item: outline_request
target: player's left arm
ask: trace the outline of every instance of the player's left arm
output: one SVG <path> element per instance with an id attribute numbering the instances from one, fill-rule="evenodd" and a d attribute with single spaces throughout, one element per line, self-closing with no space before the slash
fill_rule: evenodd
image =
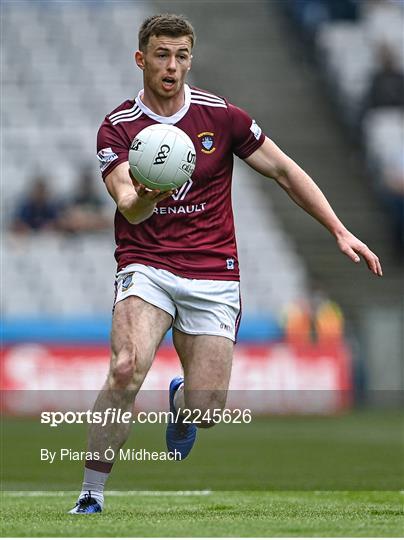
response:
<path id="1" fill-rule="evenodd" d="M 280 186 L 284 189 L 294 202 L 325 226 L 335 238 L 339 249 L 352 260 L 356 263 L 360 261 L 360 254 L 365 260 L 368 267 L 375 275 L 382 276 L 382 268 L 378 257 L 361 241 L 350 232 L 346 228 L 336 215 L 323 193 L 307 173 L 281 150 L 274 142 L 266 138 L 262 145 L 245 160 L 253 169 L 267 177 L 275 179 Z"/>

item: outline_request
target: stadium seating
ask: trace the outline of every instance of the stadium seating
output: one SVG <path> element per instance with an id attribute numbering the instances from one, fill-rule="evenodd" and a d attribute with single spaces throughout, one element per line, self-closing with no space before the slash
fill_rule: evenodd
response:
<path id="1" fill-rule="evenodd" d="M 374 74 L 383 67 L 381 63 L 381 48 L 387 48 L 397 64 L 396 68 L 404 74 L 404 2 L 392 0 L 365 2 L 357 2 L 357 17 L 350 20 L 332 16 L 333 6 L 339 3 L 325 0 L 303 0 L 297 3 L 292 0 L 286 0 L 287 11 L 302 28 L 304 32 L 311 32 L 315 48 L 315 56 L 327 81 L 329 89 L 337 105 L 342 119 L 355 136 L 360 133 L 361 138 L 360 143 L 364 148 L 369 170 L 377 193 L 385 203 L 397 194 L 389 192 L 385 179 L 394 165 L 397 176 L 404 176 L 403 164 L 404 146 L 404 129 L 403 110 L 392 103 L 391 107 L 372 109 L 372 103 L 368 103 L 368 93 Z M 320 4 L 324 7 L 328 5 L 327 16 L 319 20 L 315 13 L 309 10 L 311 4 Z M 316 24 L 308 24 L 306 18 L 314 16 Z"/>
<path id="2" fill-rule="evenodd" d="M 369 79 L 375 64 L 373 52 L 369 45 L 368 38 L 364 27 L 352 22 L 333 22 L 322 25 L 318 32 L 317 43 L 319 50 L 319 56 L 328 71 L 342 107 L 345 108 L 346 117 L 355 117 L 358 113 L 361 102 L 367 88 Z"/>
<path id="3" fill-rule="evenodd" d="M 95 10 L 90 2 L 72 2 L 21 1 L 4 3 L 3 12 L 5 34 L 2 119 L 3 131 L 2 196 L 3 235 L 17 202 L 26 191 L 33 176 L 39 171 L 48 171 L 52 192 L 58 197 L 67 197 L 71 192 L 79 169 L 91 159 L 94 163 L 94 174 L 99 175 L 95 157 L 95 136 L 104 114 L 135 93 L 141 86 L 141 72 L 133 67 L 132 53 L 136 46 L 138 24 L 147 14 L 141 4 L 116 1 L 104 3 L 99 1 Z M 40 234 L 18 239 L 6 234 L 2 247 L 4 293 L 2 309 L 5 317 L 95 315 L 110 312 L 113 298 L 114 244 L 112 233 L 66 237 L 55 234 Z M 253 176 L 243 167 L 236 167 L 234 199 L 243 282 L 244 310 L 256 313 L 278 312 L 287 303 L 306 294 L 306 276 L 304 266 L 261 195 Z M 98 190 L 113 210 L 113 204 L 100 180 Z"/>
<path id="4" fill-rule="evenodd" d="M 380 108 L 367 113 L 364 123 L 364 131 L 366 148 L 369 158 L 375 160 L 380 168 L 385 168 L 398 155 L 403 155 L 404 127 L 404 111 L 397 108 Z"/>

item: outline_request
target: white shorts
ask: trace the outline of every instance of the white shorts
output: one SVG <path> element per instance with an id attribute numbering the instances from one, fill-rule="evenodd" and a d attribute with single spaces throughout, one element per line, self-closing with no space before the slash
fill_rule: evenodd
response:
<path id="1" fill-rule="evenodd" d="M 116 277 L 116 291 L 115 304 L 130 296 L 137 296 L 170 314 L 173 319 L 173 327 L 187 334 L 200 335 L 204 334 L 222 336 L 235 342 L 241 314 L 240 289 L 238 281 L 191 279 L 180 277 L 168 271 L 140 264 L 132 264 L 119 271 Z"/>

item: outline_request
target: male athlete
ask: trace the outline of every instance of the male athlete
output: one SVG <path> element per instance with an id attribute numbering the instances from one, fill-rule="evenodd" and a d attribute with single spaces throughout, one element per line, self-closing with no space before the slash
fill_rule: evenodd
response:
<path id="1" fill-rule="evenodd" d="M 116 253 L 118 268 L 111 340 L 112 355 L 108 378 L 94 405 L 94 411 L 104 411 L 109 407 L 129 411 L 152 363 L 157 350 L 168 329 L 172 327 L 174 344 L 185 374 L 171 381 L 169 392 L 170 411 L 176 412 L 185 409 L 204 411 L 224 408 L 231 369 L 234 344 L 240 319 L 239 271 L 231 201 L 233 154 L 244 160 L 255 170 L 267 177 L 275 179 L 294 201 L 327 228 L 335 238 L 339 249 L 357 263 L 361 254 L 373 274 L 381 276 L 382 270 L 377 256 L 344 227 L 313 180 L 269 139 L 247 113 L 212 93 L 188 86 L 185 81 L 191 66 L 194 31 L 187 19 L 174 15 L 158 15 L 146 19 L 139 30 L 139 49 L 135 54 L 136 65 L 143 71 L 144 87 L 134 100 L 124 102 L 106 117 L 98 133 L 98 156 L 104 181 L 117 206 L 115 219 Z M 190 180 L 177 192 L 162 193 L 145 187 L 129 174 L 128 153 L 132 141 L 140 130 L 155 123 L 172 124 L 185 131 L 193 141 L 197 154 L 195 171 Z M 113 459 L 87 459 L 81 495 L 71 513 L 93 513 L 102 511 L 104 485 L 113 465 Z M 102 456 L 107 448 L 114 449 L 115 456 L 128 437 L 129 424 L 113 424 L 102 428 L 97 424 L 90 424 L 88 451 Z M 196 424 L 183 422 L 168 424 L 166 435 L 168 449 L 186 458 L 196 438 Z M 214 423 L 205 421 L 197 427 L 210 427 Z"/>

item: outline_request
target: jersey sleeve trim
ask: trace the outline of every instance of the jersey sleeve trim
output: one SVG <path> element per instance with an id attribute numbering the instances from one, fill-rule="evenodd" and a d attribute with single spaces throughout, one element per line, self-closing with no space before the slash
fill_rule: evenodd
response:
<path id="1" fill-rule="evenodd" d="M 242 152 L 238 152 L 238 157 L 242 159 L 245 159 L 252 155 L 257 149 L 261 147 L 265 140 L 265 134 L 264 134 L 261 129 L 258 139 L 255 136 L 255 140 Z M 255 122 L 254 119 L 253 122 Z"/>
<path id="2" fill-rule="evenodd" d="M 101 174 L 104 181 L 107 176 L 120 164 L 128 161 L 129 145 L 124 139 L 123 134 L 119 128 L 115 126 L 107 116 L 99 130 L 97 140 L 97 158 L 99 162 Z"/>
<path id="3" fill-rule="evenodd" d="M 245 159 L 252 155 L 264 142 L 266 137 L 262 130 L 258 125 L 255 120 L 250 117 L 245 111 L 229 103 L 228 107 L 232 129 L 232 131 L 235 137 L 235 145 L 232 151 L 241 159 Z M 240 135 L 242 135 L 242 139 L 240 141 Z"/>
<path id="4" fill-rule="evenodd" d="M 101 171 L 102 178 L 105 182 L 106 177 L 119 165 L 124 162 L 128 162 L 128 158 L 122 157 L 117 157 L 119 158 L 115 161 L 111 162 L 107 168 L 103 170 L 105 171 Z"/>

